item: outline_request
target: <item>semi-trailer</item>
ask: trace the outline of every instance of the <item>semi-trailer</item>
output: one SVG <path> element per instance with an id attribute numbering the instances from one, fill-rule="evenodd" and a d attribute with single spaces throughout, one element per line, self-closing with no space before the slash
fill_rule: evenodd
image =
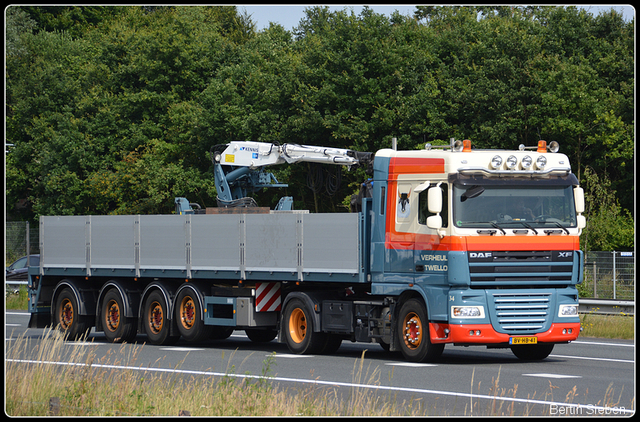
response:
<path id="1" fill-rule="evenodd" d="M 343 149 L 286 144 L 234 141 L 211 149 L 219 207 L 203 209 L 177 197 L 175 215 L 121 215 L 41 216 L 40 221 L 40 263 L 29 269 L 29 293 L 30 327 L 56 326 L 74 339 L 94 328 L 112 342 L 129 342 L 144 333 L 148 343 L 159 344 L 227 338 L 233 330 L 243 330 L 253 342 L 277 341 L 286 343 L 292 352 L 308 354 L 335 353 L 343 341 L 379 343 L 385 350 L 401 351 L 406 360 L 420 362 L 436 359 L 447 344 L 511 349 L 521 360 L 545 359 L 556 344 L 574 341 L 580 333 L 577 284 L 582 283 L 583 259 L 578 237 L 585 226 L 583 192 L 565 154 L 558 153 L 558 143 L 541 141 L 534 148 L 520 146 L 518 150 L 483 150 L 472 148 L 470 141 L 451 141 L 449 145 L 406 151 L 385 148 L 373 154 Z M 262 187 L 283 186 L 268 170 L 269 166 L 309 162 L 368 167 L 373 176 L 362 184 L 352 213 L 314 213 L 292 209 L 292 198 L 284 197 L 273 210 L 257 206 L 247 194 Z"/>

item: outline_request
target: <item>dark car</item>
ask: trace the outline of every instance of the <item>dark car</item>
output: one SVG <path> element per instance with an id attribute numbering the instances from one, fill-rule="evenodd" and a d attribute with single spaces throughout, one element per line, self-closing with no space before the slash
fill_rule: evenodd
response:
<path id="1" fill-rule="evenodd" d="M 27 281 L 27 273 L 28 269 L 27 264 L 27 256 L 23 256 L 17 260 L 12 264 L 8 267 L 6 267 L 6 281 Z M 39 261 L 40 257 L 37 253 L 29 256 L 29 266 L 39 266 Z"/>

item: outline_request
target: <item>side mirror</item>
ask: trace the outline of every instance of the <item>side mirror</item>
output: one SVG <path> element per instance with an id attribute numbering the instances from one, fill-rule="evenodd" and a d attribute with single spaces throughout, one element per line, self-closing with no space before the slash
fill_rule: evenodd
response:
<path id="1" fill-rule="evenodd" d="M 427 227 L 428 227 L 432 229 L 438 230 L 443 227 L 442 226 L 442 219 L 440 215 L 434 215 L 427 218 L 426 223 Z"/>
<path id="2" fill-rule="evenodd" d="M 436 214 L 428 217 L 426 223 L 427 227 L 432 229 L 439 230 L 442 226 L 442 218 L 440 214 L 442 210 L 442 189 L 438 186 L 434 186 L 428 190 L 427 194 L 428 194 L 427 200 L 429 213 Z"/>
<path id="3" fill-rule="evenodd" d="M 585 205 L 584 192 L 582 188 L 580 187 L 574 187 L 573 191 L 574 195 L 574 199 L 576 211 L 579 214 L 584 212 L 585 210 Z"/>
<path id="4" fill-rule="evenodd" d="M 435 214 L 439 214 L 442 210 L 442 189 L 438 186 L 428 189 L 428 208 L 429 212 Z"/>
<path id="5" fill-rule="evenodd" d="M 582 215 L 578 215 L 577 218 L 577 227 L 580 229 L 584 229 L 586 226 L 586 218 Z"/>
<path id="6" fill-rule="evenodd" d="M 586 218 L 582 214 L 585 210 L 585 205 L 584 192 L 581 187 L 574 187 L 573 191 L 574 195 L 574 199 L 577 216 L 577 228 L 582 229 L 586 227 Z"/>

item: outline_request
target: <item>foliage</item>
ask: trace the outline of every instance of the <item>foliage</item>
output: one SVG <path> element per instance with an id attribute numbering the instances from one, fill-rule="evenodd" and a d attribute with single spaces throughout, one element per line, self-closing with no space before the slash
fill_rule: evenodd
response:
<path id="1" fill-rule="evenodd" d="M 616 197 L 615 191 L 611 189 L 611 183 L 606 176 L 600 177 L 588 166 L 583 173 L 585 194 L 587 226 L 583 231 L 581 238 L 582 248 L 585 250 L 606 251 L 612 250 L 617 251 L 634 250 L 635 221 L 629 211 L 621 207 Z"/>
<path id="2" fill-rule="evenodd" d="M 6 158 L 7 211 L 10 218 L 33 220 L 47 214 L 169 213 L 173 208 L 173 196 L 184 196 L 207 207 L 216 204 L 209 150 L 211 146 L 235 139 L 345 147 L 372 152 L 389 146 L 391 137 L 397 137 L 400 149 L 413 149 L 454 137 L 472 139 L 476 147 L 515 148 L 519 144 L 534 145 L 538 139 L 557 140 L 570 158 L 580 182 L 590 182 L 583 174 L 588 167 L 616 193 L 616 222 L 601 228 L 627 227 L 633 205 L 634 115 L 634 21 L 627 22 L 614 10 L 596 16 L 574 7 L 529 6 L 525 7 L 417 6 L 414 18 L 395 13 L 390 19 L 367 8 L 358 15 L 348 9 L 332 12 L 326 7 L 311 7 L 292 33 L 277 24 L 258 32 L 250 17 L 229 6 L 195 7 L 10 6 L 7 10 L 6 92 L 6 143 L 14 144 Z M 307 179 L 311 166 L 297 165 L 274 168 L 277 177 L 291 187 L 256 194 L 259 204 L 273 206 L 280 195 L 294 195 L 297 208 L 325 211 L 342 210 L 365 176 L 361 170 L 345 172 L 337 189 L 308 190 Z M 604 223 L 589 213 L 589 233 Z M 628 244 L 628 234 L 622 234 L 608 245 Z"/>

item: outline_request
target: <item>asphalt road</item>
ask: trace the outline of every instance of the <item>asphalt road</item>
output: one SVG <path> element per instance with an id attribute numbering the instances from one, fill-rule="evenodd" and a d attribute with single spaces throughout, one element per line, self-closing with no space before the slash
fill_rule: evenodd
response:
<path id="1" fill-rule="evenodd" d="M 635 413 L 635 346 L 633 341 L 580 338 L 569 345 L 556 345 L 551 355 L 541 362 L 522 362 L 507 349 L 487 349 L 483 347 L 446 347 L 441 358 L 430 364 L 406 363 L 398 353 L 386 353 L 378 344 L 363 344 L 344 341 L 336 354 L 329 356 L 292 355 L 286 346 L 275 341 L 261 344 L 251 342 L 242 331 L 235 331 L 228 340 L 194 344 L 181 341 L 172 346 L 143 345 L 146 336 L 138 335 L 137 344 L 128 344 L 124 348 L 144 348 L 131 366 L 137 370 L 180 373 L 206 377 L 230 374 L 240 377 L 254 377 L 263 375 L 265 362 L 275 351 L 275 360 L 269 367 L 268 376 L 283 388 L 330 388 L 348 393 L 355 387 L 401 401 L 419 400 L 428 415 L 491 415 L 495 414 L 536 415 L 629 416 Z M 5 355 L 13 340 L 23 333 L 31 341 L 39 341 L 44 329 L 27 329 L 29 314 L 24 312 L 7 312 L 5 319 Z M 64 345 L 71 350 L 76 347 L 95 347 L 97 357 L 124 346 L 107 343 L 103 334 L 91 332 L 87 343 L 68 342 Z"/>

